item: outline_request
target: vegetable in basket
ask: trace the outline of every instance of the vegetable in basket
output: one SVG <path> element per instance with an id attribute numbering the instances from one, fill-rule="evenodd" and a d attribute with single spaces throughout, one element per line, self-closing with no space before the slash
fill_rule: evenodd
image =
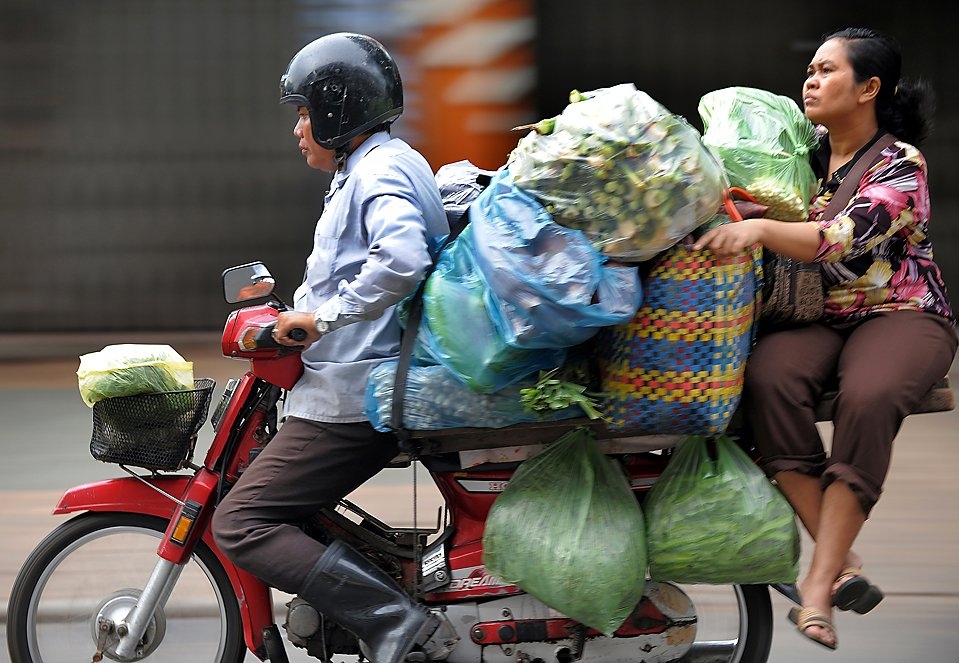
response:
<path id="1" fill-rule="evenodd" d="M 519 141 L 506 163 L 517 185 L 536 196 L 559 224 L 583 231 L 605 255 L 622 260 L 643 261 L 673 245 L 711 216 L 719 206 L 726 183 L 722 167 L 711 152 L 704 146 L 697 131 L 683 118 L 672 113 L 630 83 L 583 93 L 573 90 L 568 107 L 558 116 L 529 127 L 533 130 Z"/>
<path id="2" fill-rule="evenodd" d="M 82 355 L 77 373 L 80 392 L 85 403 L 91 408 L 98 401 L 109 398 L 150 393 L 190 390 L 194 389 L 193 366 L 168 345 L 120 344 L 106 346 L 100 351 Z"/>

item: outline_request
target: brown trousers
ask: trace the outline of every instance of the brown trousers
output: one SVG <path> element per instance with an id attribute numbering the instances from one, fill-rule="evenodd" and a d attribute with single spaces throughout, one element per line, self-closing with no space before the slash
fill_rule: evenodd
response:
<path id="1" fill-rule="evenodd" d="M 215 542 L 235 564 L 279 590 L 293 594 L 299 593 L 307 575 L 325 551 L 325 546 L 305 534 L 298 525 L 322 509 L 335 504 L 386 466 L 398 451 L 395 435 L 375 431 L 369 423 L 331 424 L 290 417 L 281 427 L 276 435 L 243 474 L 215 511 L 212 524 Z"/>
<path id="2" fill-rule="evenodd" d="M 897 311 L 878 315 L 849 328 L 833 328 L 820 323 L 773 332 L 761 337 L 747 363 L 743 398 L 752 440 L 761 454 L 760 464 L 769 477 L 781 471 L 794 471 L 821 478 L 823 489 L 835 480 L 845 481 L 855 493 L 867 517 L 878 499 L 890 465 L 893 442 L 905 417 L 936 381 L 948 373 L 957 349 L 957 335 L 948 320 L 934 314 L 912 311 Z M 838 387 L 831 448 L 828 456 L 815 422 L 814 406 L 825 390 L 834 385 Z"/>

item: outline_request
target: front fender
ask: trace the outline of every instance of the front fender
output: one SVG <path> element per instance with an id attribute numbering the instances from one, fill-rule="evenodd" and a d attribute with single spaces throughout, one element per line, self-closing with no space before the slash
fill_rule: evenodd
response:
<path id="1" fill-rule="evenodd" d="M 65 492 L 52 512 L 57 515 L 87 511 L 102 512 L 113 511 L 145 514 L 167 519 L 171 518 L 178 505 L 176 501 L 184 492 L 190 480 L 190 476 L 177 475 L 144 478 L 142 481 L 131 477 L 123 477 L 94 482 L 72 487 Z M 162 494 L 157 490 L 161 490 L 169 496 Z"/>
<path id="2" fill-rule="evenodd" d="M 173 517 L 179 505 L 177 501 L 184 495 L 192 477 L 185 475 L 164 475 L 144 478 L 122 477 L 84 484 L 67 489 L 52 512 L 56 515 L 84 512 L 118 512 L 150 515 L 167 520 Z M 262 657 L 264 651 L 262 634 L 264 629 L 273 624 L 271 589 L 254 576 L 238 568 L 223 553 L 216 544 L 211 531 L 208 527 L 202 534 L 202 540 L 214 553 L 228 575 L 239 605 L 244 627 L 244 637 L 248 648 Z"/>

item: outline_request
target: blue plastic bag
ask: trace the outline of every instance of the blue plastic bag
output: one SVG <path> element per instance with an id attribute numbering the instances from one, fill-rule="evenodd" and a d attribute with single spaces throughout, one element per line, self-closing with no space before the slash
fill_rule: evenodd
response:
<path id="1" fill-rule="evenodd" d="M 525 349 L 509 346 L 494 324 L 487 283 L 476 267 L 473 255 L 472 224 L 468 226 L 442 253 L 435 269 L 428 279 L 423 294 L 423 316 L 418 332 L 415 356 L 423 363 L 437 363 L 447 368 L 464 384 L 480 393 L 493 393 L 539 370 L 555 368 L 563 363 L 566 353 L 564 348 Z"/>
<path id="2" fill-rule="evenodd" d="M 641 304 L 642 290 L 636 266 L 608 264 L 582 232 L 560 226 L 537 200 L 515 185 L 509 172 L 504 169 L 496 173 L 490 184 L 470 205 L 470 214 L 476 263 L 491 290 L 493 319 L 508 345 L 524 348 L 568 347 L 588 340 L 602 327 L 628 322 Z"/>

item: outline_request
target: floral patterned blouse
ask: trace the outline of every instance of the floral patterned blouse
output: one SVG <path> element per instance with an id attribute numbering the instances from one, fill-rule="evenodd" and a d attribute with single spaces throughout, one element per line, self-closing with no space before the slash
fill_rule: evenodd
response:
<path id="1" fill-rule="evenodd" d="M 822 144 L 813 157 L 813 167 L 819 177 L 820 189 L 810 204 L 810 220 L 819 224 L 821 240 L 816 262 L 820 263 L 827 292 L 824 321 L 828 323 L 852 322 L 883 311 L 908 309 L 929 311 L 955 321 L 939 266 L 934 262 L 932 245 L 928 235 L 930 205 L 925 158 L 915 147 L 901 141 L 888 146 L 866 171 L 855 194 L 842 212 L 830 219 L 822 218 L 822 214 L 839 185 L 844 168 L 839 171 L 840 177 L 826 176 L 829 159 L 829 140 L 823 135 Z"/>

